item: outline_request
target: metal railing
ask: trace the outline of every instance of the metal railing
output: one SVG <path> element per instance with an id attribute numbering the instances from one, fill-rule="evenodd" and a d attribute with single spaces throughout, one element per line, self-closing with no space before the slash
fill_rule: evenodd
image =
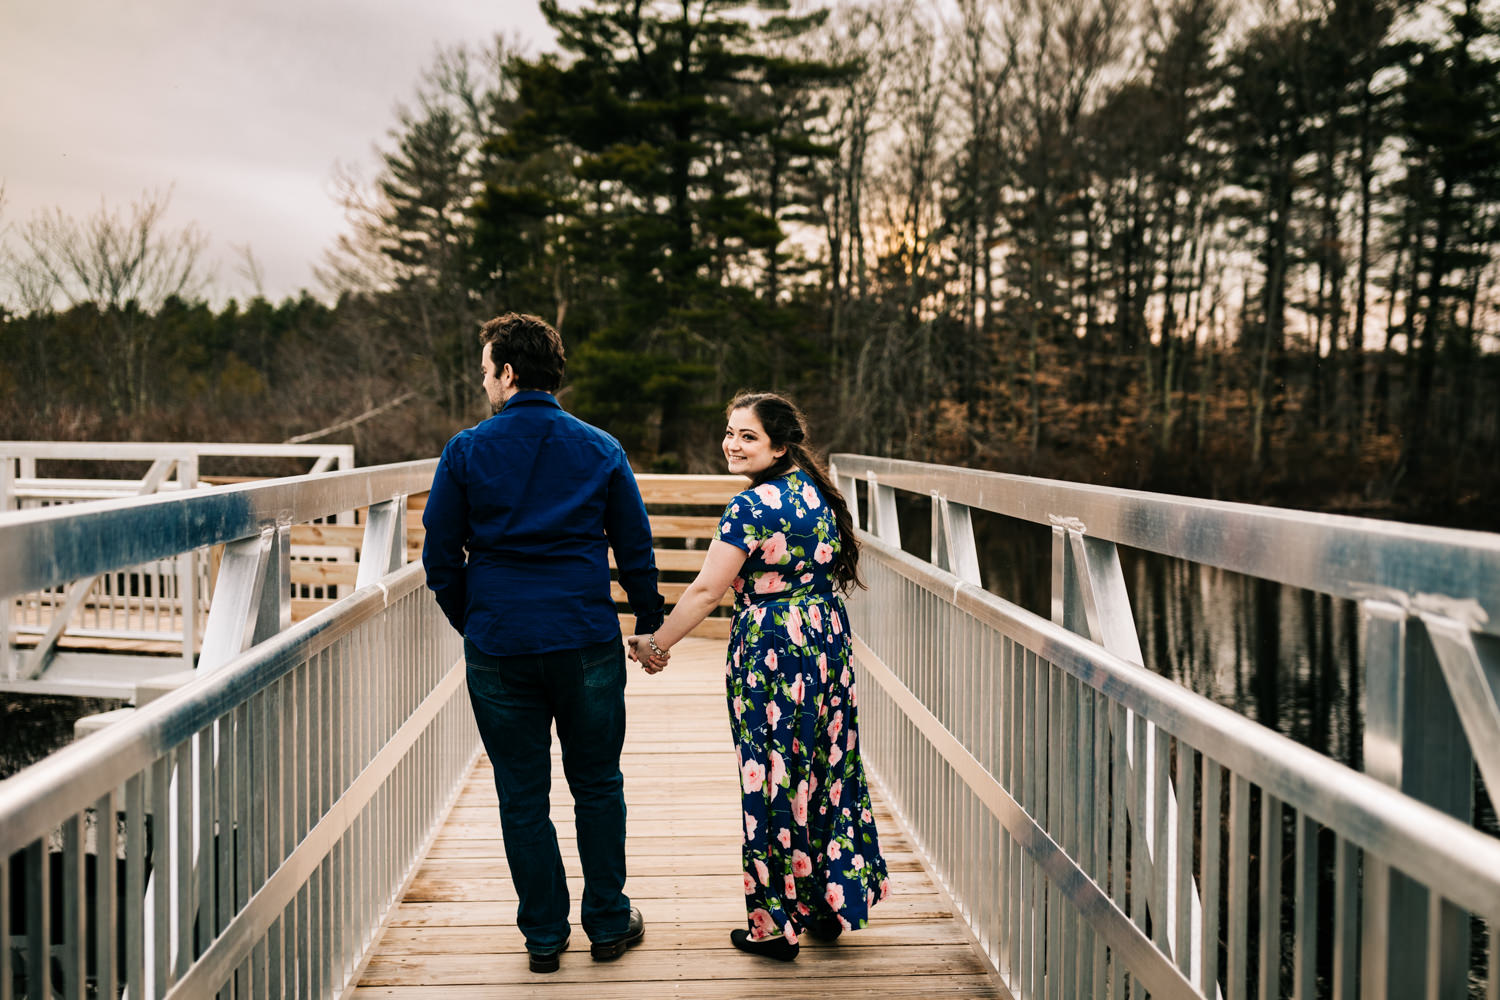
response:
<path id="1" fill-rule="evenodd" d="M 1500 606 L 1500 540 L 1493 536 L 1161 496 L 840 454 L 834 468 L 847 497 L 865 499 L 863 573 L 871 589 L 852 598 L 866 756 L 997 970 L 1018 997 L 1439 998 L 1500 997 L 1500 842 L 1471 827 L 1468 809 L 1476 763 L 1489 789 L 1500 788 L 1496 637 Z M 1353 771 L 1143 668 L 1116 543 L 1360 600 L 1367 627 L 1366 775 Z M 981 589 L 971 516 L 973 507 L 1052 526 L 1052 622 Z M 900 551 L 895 493 L 898 488 L 931 499 L 932 561 Z"/>
<path id="2" fill-rule="evenodd" d="M 59 639 L 65 634 L 78 638 L 180 644 L 182 660 L 190 667 L 196 655 L 209 594 L 208 561 L 196 550 L 12 596 L 0 609 L 0 624 L 7 639 L 1 682 L 20 687 L 47 687 L 36 683 L 56 655 Z M 154 443 L 0 441 L 0 511 L 36 509 L 88 501 L 175 492 L 198 488 L 200 466 L 205 458 L 285 458 L 311 461 L 310 474 L 354 468 L 354 451 L 351 445 L 167 442 Z M 151 463 L 141 479 L 40 476 L 39 461 L 82 463 L 104 471 L 124 463 Z M 13 650 L 11 640 L 24 636 L 35 641 Z M 352 524 L 352 513 L 340 512 L 339 519 Z"/>
<path id="3" fill-rule="evenodd" d="M 428 461 L 132 500 L 0 515 L 0 598 L 214 544 L 226 545 L 198 670 L 206 676 L 0 784 L 0 865 L 0 997 L 324 996 L 338 994 L 350 979 L 479 748 L 467 703 L 460 642 L 423 587 L 420 566 L 404 564 L 404 497 L 427 488 L 436 463 Z M 289 526 L 368 505 L 357 591 L 336 604 L 289 628 Z"/>

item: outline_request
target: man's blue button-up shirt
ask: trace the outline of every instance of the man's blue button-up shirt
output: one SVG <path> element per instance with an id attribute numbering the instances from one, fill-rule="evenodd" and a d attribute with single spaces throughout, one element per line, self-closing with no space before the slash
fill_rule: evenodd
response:
<path id="1" fill-rule="evenodd" d="M 661 622 L 663 601 L 659 593 L 648 516 L 623 448 L 614 437 L 563 411 L 552 393 L 522 390 L 510 398 L 500 413 L 454 436 L 443 450 L 423 516 L 426 533 L 423 555 L 428 585 L 453 626 L 488 654 L 502 656 L 577 648 L 620 637 L 620 626 L 610 587 L 608 548 L 613 548 L 620 581 L 636 617 L 636 633 L 654 632 Z"/>

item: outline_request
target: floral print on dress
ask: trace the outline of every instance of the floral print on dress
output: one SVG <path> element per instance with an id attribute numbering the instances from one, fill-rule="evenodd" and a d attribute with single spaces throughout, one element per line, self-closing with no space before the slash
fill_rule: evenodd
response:
<path id="1" fill-rule="evenodd" d="M 726 689 L 742 789 L 744 890 L 751 938 L 758 940 L 783 935 L 793 944 L 809 923 L 837 918 L 846 930 L 866 926 L 870 907 L 889 893 L 888 871 L 880 850 L 858 743 L 857 694 L 852 669 L 847 614 L 830 572 L 841 543 L 834 514 L 810 477 L 797 470 L 741 493 L 728 503 L 714 536 L 748 552 L 734 585 L 736 609 L 728 651 Z"/>

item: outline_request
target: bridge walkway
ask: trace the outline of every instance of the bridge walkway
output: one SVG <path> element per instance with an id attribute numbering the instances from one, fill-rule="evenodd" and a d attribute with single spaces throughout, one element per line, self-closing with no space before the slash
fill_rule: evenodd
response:
<path id="1" fill-rule="evenodd" d="M 730 929 L 744 925 L 736 771 L 722 694 L 723 640 L 685 639 L 666 672 L 651 678 L 632 665 L 627 689 L 629 724 L 623 761 L 628 807 L 629 893 L 647 920 L 643 943 L 613 963 L 593 963 L 576 917 L 581 885 L 570 800 L 555 747 L 553 808 L 575 902 L 573 947 L 556 973 L 538 976 L 527 971 L 523 940 L 515 925 L 515 896 L 506 867 L 489 760 L 481 757 L 405 891 L 352 995 L 360 1000 L 533 997 L 545 998 L 782 997 L 1006 997 L 945 895 L 926 871 L 905 830 L 874 788 L 877 819 L 893 882 L 891 897 L 877 907 L 870 927 L 829 945 L 809 941 L 794 964 L 777 963 L 736 952 L 727 942 Z"/>

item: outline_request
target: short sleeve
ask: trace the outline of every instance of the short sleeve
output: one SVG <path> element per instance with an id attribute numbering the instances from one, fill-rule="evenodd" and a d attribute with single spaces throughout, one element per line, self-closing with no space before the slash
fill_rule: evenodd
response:
<path id="1" fill-rule="evenodd" d="M 735 496 L 726 507 L 721 517 L 714 536 L 714 540 L 725 541 L 749 553 L 754 553 L 762 542 L 773 533 L 774 528 L 763 520 L 759 501 L 755 493 L 747 490 Z"/>

